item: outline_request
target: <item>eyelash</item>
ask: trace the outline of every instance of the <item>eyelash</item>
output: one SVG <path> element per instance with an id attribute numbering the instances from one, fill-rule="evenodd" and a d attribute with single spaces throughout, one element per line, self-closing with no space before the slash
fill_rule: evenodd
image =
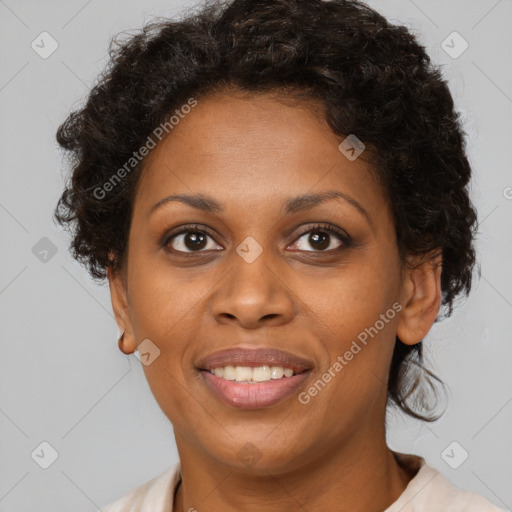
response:
<path id="1" fill-rule="evenodd" d="M 319 223 L 312 226 L 298 234 L 294 241 L 295 242 L 301 238 L 306 234 L 314 232 L 325 232 L 330 235 L 334 235 L 339 238 L 342 243 L 343 244 L 335 249 L 320 251 L 322 250 L 302 251 L 309 253 L 330 254 L 352 247 L 354 243 L 353 239 L 343 231 L 327 223 Z M 164 235 L 161 245 L 165 250 L 172 240 L 172 239 L 180 235 L 193 232 L 194 233 L 206 234 L 216 242 L 214 243 L 218 243 L 215 239 L 215 235 L 208 229 L 195 224 L 187 225 L 181 227 L 180 231 L 174 232 Z M 206 252 L 203 249 L 198 251 L 168 251 L 187 257 Z"/>

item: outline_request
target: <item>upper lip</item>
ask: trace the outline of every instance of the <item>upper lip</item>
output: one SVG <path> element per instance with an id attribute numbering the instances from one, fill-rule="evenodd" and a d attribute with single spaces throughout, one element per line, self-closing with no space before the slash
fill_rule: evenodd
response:
<path id="1" fill-rule="evenodd" d="M 247 348 L 237 347 L 233 347 L 227 349 L 221 350 L 200 359 L 196 364 L 197 368 L 204 370 L 210 370 L 221 367 L 230 366 L 246 366 L 253 367 L 266 365 L 269 366 L 279 366 L 292 369 L 296 374 L 312 368 L 312 364 L 307 360 L 301 357 L 282 350 L 268 347 Z"/>

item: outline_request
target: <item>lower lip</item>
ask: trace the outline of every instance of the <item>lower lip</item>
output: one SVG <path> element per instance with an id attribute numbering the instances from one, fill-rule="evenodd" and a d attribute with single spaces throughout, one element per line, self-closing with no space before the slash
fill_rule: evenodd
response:
<path id="1" fill-rule="evenodd" d="M 205 370 L 200 370 L 207 386 L 219 397 L 227 404 L 240 409 L 258 409 L 272 406 L 287 398 L 295 392 L 307 378 L 310 373 L 310 369 L 299 374 L 289 377 L 283 377 L 279 379 L 274 379 L 265 382 L 250 384 L 227 380 L 216 376 L 209 371 Z"/>

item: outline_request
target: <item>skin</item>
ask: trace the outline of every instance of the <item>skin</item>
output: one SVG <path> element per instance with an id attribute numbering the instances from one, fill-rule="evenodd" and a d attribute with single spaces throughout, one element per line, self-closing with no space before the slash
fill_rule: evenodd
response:
<path id="1" fill-rule="evenodd" d="M 383 189 L 362 157 L 350 162 L 337 148 L 344 138 L 334 134 L 319 113 L 306 104 L 285 104 L 270 94 L 238 96 L 218 93 L 199 99 L 198 104 L 151 153 L 145 163 L 134 204 L 126 264 L 120 272 L 107 271 L 113 307 L 119 327 L 124 333 L 124 351 L 131 354 L 144 339 L 149 339 L 160 349 L 160 356 L 143 369 L 155 399 L 173 425 L 183 479 L 177 493 L 173 512 L 195 510 L 202 512 L 327 510 L 381 512 L 397 499 L 413 476 L 398 464 L 385 441 L 385 416 L 388 373 L 396 334 L 406 345 L 422 341 L 435 319 L 441 305 L 440 256 L 431 255 L 403 266 L 398 255 L 394 225 Z M 238 410 L 217 399 L 204 384 L 194 364 L 200 356 L 237 345 L 273 346 L 312 360 L 315 369 L 299 391 L 307 390 L 349 347 L 362 331 L 373 324 L 397 301 L 403 308 L 306 406 L 298 401 L 296 394 L 274 406 L 251 411 Z M 332 199 L 292 214 L 283 214 L 283 202 L 297 195 L 335 190 L 352 197 L 367 212 L 368 218 L 348 201 Z M 171 229 L 191 222 L 214 231 L 198 253 L 182 232 L 164 248 L 158 243 Z M 220 202 L 224 212 L 205 212 L 175 200 L 149 213 L 157 202 L 171 194 L 203 194 Z M 330 223 L 347 232 L 356 244 L 347 247 L 335 234 L 328 236 L 328 253 L 309 237 L 322 229 L 298 236 L 316 223 Z M 248 264 L 235 250 L 250 235 L 264 250 L 256 260 Z M 237 454 L 250 441 L 260 459 L 250 468 Z M 189 259 L 177 252 L 188 251 Z"/>

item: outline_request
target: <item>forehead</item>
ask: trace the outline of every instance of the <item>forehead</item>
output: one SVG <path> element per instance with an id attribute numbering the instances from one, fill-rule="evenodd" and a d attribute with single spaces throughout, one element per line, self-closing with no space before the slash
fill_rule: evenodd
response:
<path id="1" fill-rule="evenodd" d="M 376 181 L 370 165 L 361 158 L 351 161 L 337 148 L 344 137 L 332 133 L 318 105 L 301 102 L 284 102 L 272 95 L 237 96 L 217 94 L 197 100 L 197 105 L 187 114 L 182 116 L 169 134 L 150 154 L 145 163 L 137 196 L 136 208 L 146 210 L 165 195 L 177 192 L 213 195 L 221 202 L 229 201 L 232 205 L 259 208 L 263 202 L 306 193 L 336 188 L 346 193 L 358 196 L 358 200 L 371 204 L 383 197 L 380 185 Z"/>

